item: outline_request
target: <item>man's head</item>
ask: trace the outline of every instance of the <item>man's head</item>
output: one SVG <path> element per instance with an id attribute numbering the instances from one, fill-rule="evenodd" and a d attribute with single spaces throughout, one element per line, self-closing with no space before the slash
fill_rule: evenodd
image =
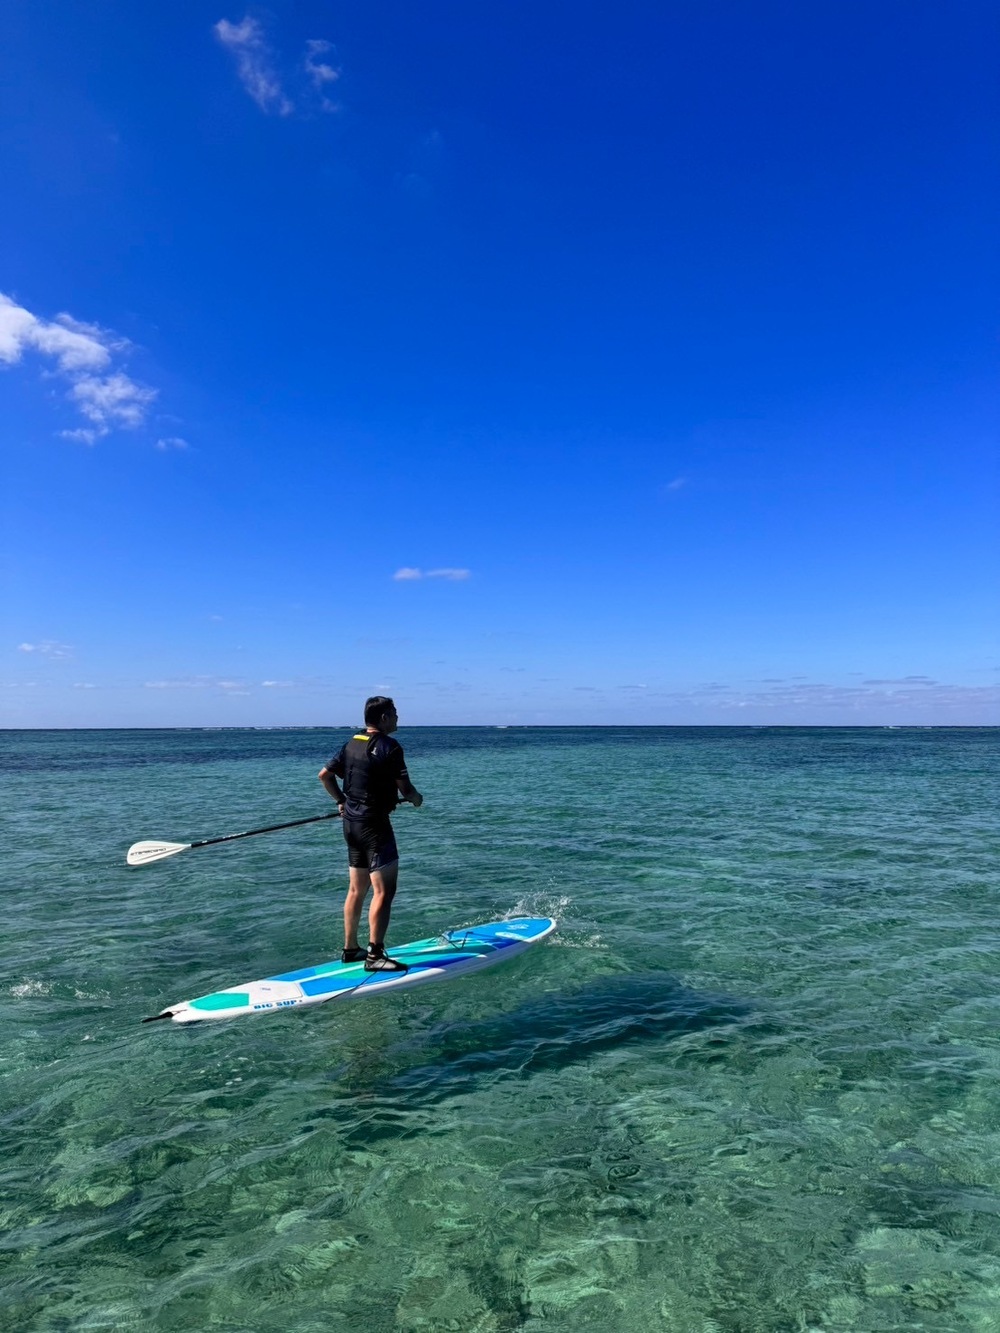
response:
<path id="1" fill-rule="evenodd" d="M 398 723 L 398 718 L 393 700 L 386 696 L 373 696 L 366 700 L 364 708 L 364 719 L 366 727 L 375 728 L 385 733 L 396 730 Z"/>

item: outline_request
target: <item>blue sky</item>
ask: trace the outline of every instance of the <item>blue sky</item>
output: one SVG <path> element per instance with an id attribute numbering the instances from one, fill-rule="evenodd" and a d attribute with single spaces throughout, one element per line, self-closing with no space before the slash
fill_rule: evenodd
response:
<path id="1" fill-rule="evenodd" d="M 996 5 L 981 3 L 566 3 L 237 5 L 8 0 L 0 25 L 0 443 L 3 453 L 0 726 L 348 725 L 368 692 L 393 692 L 405 723 L 1000 723 L 996 429 L 998 329 Z"/>

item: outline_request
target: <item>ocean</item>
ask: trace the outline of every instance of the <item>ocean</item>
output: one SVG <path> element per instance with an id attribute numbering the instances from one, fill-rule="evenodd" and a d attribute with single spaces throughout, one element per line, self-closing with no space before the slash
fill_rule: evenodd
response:
<path id="1" fill-rule="evenodd" d="M 691 1333 L 1000 1329 L 1000 763 L 998 729 L 603 728 L 409 728 L 398 733 L 425 806 L 396 814 L 402 871 L 388 945 L 515 913 L 558 917 L 553 939 L 495 970 L 385 998 L 192 1027 L 139 1022 L 174 1001 L 338 955 L 346 857 L 336 822 L 272 833 L 129 870 L 124 851 L 143 837 L 186 842 L 328 811 L 316 773 L 349 733 L 346 729 L 0 732 L 5 915 L 0 992 L 0 1325 L 6 1332 L 129 1328 L 297 1333 L 594 1329 Z"/>

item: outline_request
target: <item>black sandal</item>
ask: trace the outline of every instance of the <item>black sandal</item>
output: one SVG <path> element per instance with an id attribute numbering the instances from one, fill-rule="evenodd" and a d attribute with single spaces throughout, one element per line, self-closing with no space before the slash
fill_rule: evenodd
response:
<path id="1" fill-rule="evenodd" d="M 347 964 L 365 961 L 368 952 L 362 947 L 354 947 L 352 948 L 346 948 L 342 951 L 341 964 Z"/>
<path id="2" fill-rule="evenodd" d="M 365 972 L 384 972 L 403 973 L 409 970 L 408 966 L 396 959 L 389 957 L 382 948 L 376 951 L 370 948 L 365 956 Z"/>

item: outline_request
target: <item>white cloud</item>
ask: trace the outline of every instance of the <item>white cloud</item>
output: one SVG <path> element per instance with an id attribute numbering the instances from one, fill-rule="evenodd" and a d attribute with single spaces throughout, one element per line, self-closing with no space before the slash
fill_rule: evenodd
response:
<path id="1" fill-rule="evenodd" d="M 174 436 L 158 439 L 155 446 L 159 451 L 180 450 L 185 450 L 189 448 L 188 442 L 182 438 Z"/>
<path id="2" fill-rule="evenodd" d="M 103 378 L 87 375 L 79 377 L 69 394 L 84 415 L 96 425 L 99 435 L 107 434 L 111 427 L 134 428 L 142 424 L 147 409 L 156 396 L 155 390 L 139 385 L 119 371 Z"/>
<path id="3" fill-rule="evenodd" d="M 54 660 L 64 660 L 72 657 L 73 653 L 71 646 L 52 640 L 43 640 L 37 643 L 24 642 L 18 645 L 18 651 L 27 654 L 36 654 Z"/>
<path id="4" fill-rule="evenodd" d="M 70 380 L 69 397 L 91 425 L 61 432 L 63 438 L 90 444 L 115 428 L 133 429 L 143 424 L 148 409 L 158 391 L 137 383 L 121 371 L 111 369 L 113 354 L 127 351 L 128 343 L 95 325 L 82 323 L 63 313 L 53 321 L 42 320 L 0 291 L 0 361 L 9 366 L 19 363 L 26 352 L 35 352 L 54 361 L 56 373 Z"/>
<path id="5" fill-rule="evenodd" d="M 426 571 L 416 567 L 401 567 L 392 576 L 395 581 L 414 581 L 424 579 L 443 579 L 449 581 L 465 581 L 471 577 L 471 570 L 464 568 L 439 568 Z"/>
<path id="6" fill-rule="evenodd" d="M 0 293 L 0 359 L 8 364 L 14 364 L 20 359 L 24 346 L 34 346 L 35 328 L 38 322 L 27 310 L 19 306 L 8 297 Z"/>
<path id="7" fill-rule="evenodd" d="M 111 350 L 121 350 L 125 345 L 96 326 L 81 323 L 65 313 L 59 314 L 53 322 L 42 321 L 0 292 L 0 358 L 10 364 L 17 362 L 25 348 L 30 348 L 55 358 L 59 370 L 67 374 L 78 372 L 100 370 L 109 363 Z"/>
<path id="8" fill-rule="evenodd" d="M 239 23 L 232 23 L 224 18 L 215 24 L 213 29 L 220 43 L 228 50 L 235 60 L 238 76 L 247 92 L 266 114 L 273 111 L 282 116 L 290 115 L 294 109 L 273 69 L 271 52 L 264 38 L 261 23 L 248 15 Z"/>

